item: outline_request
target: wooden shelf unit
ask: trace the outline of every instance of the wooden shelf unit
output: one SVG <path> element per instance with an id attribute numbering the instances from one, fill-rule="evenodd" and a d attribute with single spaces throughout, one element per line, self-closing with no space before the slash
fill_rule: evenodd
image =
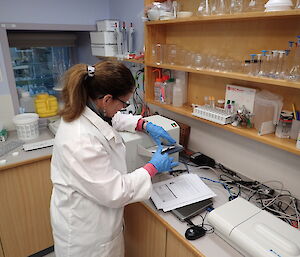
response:
<path id="1" fill-rule="evenodd" d="M 283 96 L 284 100 L 283 110 L 292 110 L 292 102 L 300 109 L 300 83 L 296 82 L 251 76 L 245 74 L 233 72 L 219 72 L 207 70 L 198 70 L 182 66 L 165 64 L 155 65 L 151 55 L 151 47 L 157 43 L 166 44 L 173 44 L 190 51 L 204 54 L 231 58 L 242 61 L 249 58 L 251 53 L 259 53 L 263 50 L 278 49 L 284 49 L 288 47 L 288 41 L 295 40 L 300 31 L 300 10 L 290 10 L 292 11 L 266 13 L 262 12 L 215 16 L 197 17 L 164 21 L 151 21 L 145 23 L 145 81 L 146 85 L 145 100 L 150 103 L 191 118 L 213 125 L 231 132 L 272 146 L 299 155 L 300 151 L 296 147 L 296 142 L 292 140 L 276 138 L 274 134 L 262 136 L 258 136 L 256 129 L 236 128 L 229 125 L 224 126 L 198 118 L 192 115 L 191 104 L 204 105 L 204 96 L 213 96 L 217 99 L 224 99 L 226 85 L 231 84 L 254 88 L 260 90 L 264 89 Z M 178 108 L 168 105 L 161 104 L 154 101 L 154 79 L 153 68 L 161 68 L 188 72 L 187 103 L 185 107 Z M 197 5 L 196 1 L 181 1 L 182 9 L 195 12 Z M 149 5 L 151 1 L 145 0 L 145 4 Z"/>
<path id="2" fill-rule="evenodd" d="M 218 22 L 236 20 L 247 20 L 254 19 L 252 20 L 267 19 L 284 19 L 290 17 L 296 17 L 300 15 L 300 11 L 299 9 L 295 10 L 286 11 L 270 12 L 248 12 L 233 14 L 216 15 L 204 16 L 194 16 L 187 18 L 180 18 L 168 20 L 148 21 L 146 23 L 147 26 L 165 24 L 191 23 L 200 22 L 214 21 Z"/>

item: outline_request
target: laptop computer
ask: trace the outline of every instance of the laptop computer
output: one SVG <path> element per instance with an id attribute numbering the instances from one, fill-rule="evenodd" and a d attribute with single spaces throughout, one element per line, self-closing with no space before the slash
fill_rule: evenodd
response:
<path id="1" fill-rule="evenodd" d="M 212 206 L 213 202 L 211 198 L 191 204 L 172 210 L 171 211 L 179 220 L 183 222 L 187 219 L 191 218 L 203 212 L 207 207 Z"/>

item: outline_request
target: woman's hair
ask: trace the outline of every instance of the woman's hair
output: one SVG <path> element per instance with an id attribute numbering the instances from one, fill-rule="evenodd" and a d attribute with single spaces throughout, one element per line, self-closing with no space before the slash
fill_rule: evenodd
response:
<path id="1" fill-rule="evenodd" d="M 109 61 L 103 61 L 94 65 L 95 71 L 94 76 L 88 76 L 88 66 L 85 64 L 77 64 L 73 66 L 68 70 L 66 72 L 63 78 L 63 86 L 62 96 L 64 103 L 64 107 L 60 114 L 66 122 L 70 122 L 78 118 L 82 113 L 86 105 L 88 98 L 95 100 L 108 94 L 112 95 L 114 99 L 126 95 L 129 93 L 134 91 L 135 85 L 135 81 L 129 69 L 123 64 L 119 62 Z"/>

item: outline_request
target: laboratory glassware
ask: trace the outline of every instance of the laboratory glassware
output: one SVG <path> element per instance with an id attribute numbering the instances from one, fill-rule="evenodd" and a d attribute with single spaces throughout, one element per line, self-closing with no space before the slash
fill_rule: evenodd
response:
<path id="1" fill-rule="evenodd" d="M 300 36 L 297 36 L 298 40 L 297 41 L 295 50 L 293 58 L 292 66 L 290 71 L 289 74 L 289 80 L 296 81 L 300 80 Z"/>
<path id="2" fill-rule="evenodd" d="M 219 0 L 210 0 L 210 11 L 211 15 L 216 15 L 217 13 L 217 1 Z"/>
<path id="3" fill-rule="evenodd" d="M 245 11 L 249 12 L 253 12 L 264 11 L 265 9 L 264 4 L 265 4 L 263 0 L 249 0 L 249 1 L 246 6 Z"/>
<path id="4" fill-rule="evenodd" d="M 185 59 L 187 51 L 188 50 L 183 49 L 179 49 L 181 48 L 177 49 L 177 59 L 176 64 L 182 66 L 186 65 L 185 64 Z"/>
<path id="5" fill-rule="evenodd" d="M 279 54 L 278 55 L 278 50 L 272 50 L 274 51 L 269 51 L 271 52 L 270 59 L 270 63 L 268 77 L 275 78 L 275 74 L 278 62 L 278 58 Z"/>
<path id="6" fill-rule="evenodd" d="M 297 0 L 297 2 L 295 6 L 295 9 L 300 9 L 300 0 Z"/>
<path id="7" fill-rule="evenodd" d="M 257 58 L 256 60 L 257 55 L 255 54 L 250 54 L 250 69 L 248 74 L 254 76 L 256 75 L 257 65 Z"/>
<path id="8" fill-rule="evenodd" d="M 216 0 L 216 11 L 215 11 L 217 15 L 221 15 L 229 13 L 229 8 L 228 4 L 226 0 Z"/>
<path id="9" fill-rule="evenodd" d="M 197 14 L 201 16 L 206 16 L 211 15 L 210 4 L 209 0 L 201 0 L 199 5 Z"/>
<path id="10" fill-rule="evenodd" d="M 196 70 L 198 70 L 202 69 L 203 65 L 203 58 L 201 54 L 197 53 L 196 55 L 195 53 L 194 60 L 194 66 Z"/>
<path id="11" fill-rule="evenodd" d="M 177 50 L 177 46 L 174 44 L 168 44 L 170 45 L 166 45 L 166 51 L 164 52 L 168 53 L 166 55 L 166 63 L 171 65 L 175 65 L 176 61 Z"/>
<path id="12" fill-rule="evenodd" d="M 276 68 L 274 76 L 274 78 L 278 79 L 283 77 L 282 73 L 285 71 L 283 71 L 285 56 L 285 51 L 278 51 L 277 65 Z"/>
<path id="13" fill-rule="evenodd" d="M 185 62 L 184 66 L 188 67 L 186 68 L 190 68 L 194 67 L 194 62 L 195 54 L 193 52 L 189 51 L 187 51 L 185 57 Z"/>
<path id="14" fill-rule="evenodd" d="M 230 12 L 231 14 L 238 13 L 239 13 L 243 11 L 243 0 L 231 0 L 230 5 Z"/>
<path id="15" fill-rule="evenodd" d="M 266 74 L 268 63 L 268 59 L 267 55 L 268 51 L 266 50 L 262 50 L 261 59 L 260 68 L 258 74 L 258 76 L 265 76 Z"/>
<path id="16" fill-rule="evenodd" d="M 154 63 L 158 65 L 162 64 L 163 62 L 163 45 L 159 43 L 157 44 L 155 44 L 153 48 L 152 54 L 154 58 Z"/>

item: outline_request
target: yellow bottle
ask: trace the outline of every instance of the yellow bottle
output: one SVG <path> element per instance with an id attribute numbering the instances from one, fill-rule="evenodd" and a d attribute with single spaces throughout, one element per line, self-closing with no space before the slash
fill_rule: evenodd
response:
<path id="1" fill-rule="evenodd" d="M 42 93 L 44 94 L 38 94 L 35 99 L 35 106 L 36 112 L 41 118 L 46 117 L 54 116 L 57 115 L 58 111 L 58 105 L 57 98 L 54 96 L 50 95 L 46 93 Z"/>

